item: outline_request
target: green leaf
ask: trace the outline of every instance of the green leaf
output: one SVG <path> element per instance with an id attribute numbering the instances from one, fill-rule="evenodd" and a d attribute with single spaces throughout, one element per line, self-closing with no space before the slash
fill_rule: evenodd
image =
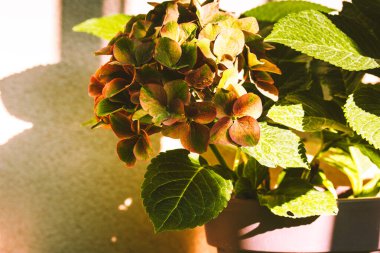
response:
<path id="1" fill-rule="evenodd" d="M 341 122 L 345 120 L 340 118 L 343 113 L 340 107 L 332 101 L 325 101 L 316 97 L 298 94 L 285 97 L 286 100 L 271 107 L 267 115 L 270 118 L 274 121 L 285 126 L 304 132 L 311 132 L 320 131 L 326 128 L 331 128 L 346 132 L 352 131 Z M 336 112 L 342 112 L 339 114 Z"/>
<path id="2" fill-rule="evenodd" d="M 85 32 L 106 40 L 111 40 L 118 32 L 123 31 L 126 23 L 130 20 L 131 16 L 123 14 L 117 14 L 115 15 L 107 16 L 99 18 L 93 18 L 85 21 L 73 27 L 73 31 L 78 32 Z"/>
<path id="3" fill-rule="evenodd" d="M 380 12 L 379 1 L 377 0 L 361 0 L 357 1 L 355 0 L 351 3 L 344 0 L 342 11 L 337 15 L 330 15 L 329 17 L 334 23 L 339 28 L 357 43 L 359 47 L 365 55 L 376 58 L 380 58 L 380 47 L 378 46 L 380 43 L 380 26 L 378 22 L 378 13 Z M 372 20 L 370 13 L 372 12 L 377 13 Z"/>
<path id="4" fill-rule="evenodd" d="M 175 41 L 171 39 L 166 37 L 162 37 L 161 39 L 160 37 L 156 43 L 154 57 L 158 62 L 167 67 L 171 68 L 176 65 L 176 64 L 179 60 L 181 58 L 182 52 L 181 46 Z"/>
<path id="5" fill-rule="evenodd" d="M 345 116 L 349 124 L 353 129 L 356 132 L 360 135 L 365 139 L 377 149 L 380 149 L 380 89 L 375 86 L 371 86 L 367 85 L 359 89 L 353 94 L 350 95 L 344 107 Z"/>
<path id="6" fill-rule="evenodd" d="M 283 180 L 278 188 L 265 194 L 259 194 L 259 201 L 261 205 L 266 206 L 275 214 L 281 216 L 293 218 L 301 218 L 320 215 L 335 215 L 338 213 L 338 209 L 335 197 L 330 191 L 320 191 L 315 189 L 313 185 L 299 178 L 289 178 Z"/>
<path id="7" fill-rule="evenodd" d="M 262 165 L 255 159 L 251 157 L 250 156 L 246 165 L 245 165 L 243 169 L 242 176 L 250 180 L 251 185 L 254 191 L 258 190 L 257 189 L 262 183 L 265 178 L 269 177 L 269 172 L 268 168 Z"/>
<path id="8" fill-rule="evenodd" d="M 360 149 L 361 153 L 369 158 L 372 162 L 373 163 L 380 169 L 380 151 L 379 153 L 376 149 L 369 145 L 365 145 L 359 144 L 354 146 Z"/>
<path id="9" fill-rule="evenodd" d="M 122 104 L 113 102 L 107 98 L 102 100 L 97 104 L 96 109 L 96 115 L 99 116 L 106 116 L 121 109 L 122 108 Z"/>
<path id="10" fill-rule="evenodd" d="M 289 14 L 311 9 L 316 10 L 327 13 L 335 10 L 318 4 L 305 1 L 281 1 L 279 2 L 270 2 L 247 11 L 242 15 L 254 17 L 260 21 L 276 22 Z"/>
<path id="11" fill-rule="evenodd" d="M 273 32 L 264 40 L 268 42 L 275 42 L 283 44 L 308 55 L 312 56 L 317 59 L 323 60 L 341 68 L 353 71 L 371 69 L 380 67 L 379 63 L 374 59 L 364 56 L 360 53 L 356 44 L 345 34 L 341 31 L 323 14 L 314 10 L 309 10 L 296 13 L 292 13 L 287 16 L 274 25 Z"/>
<path id="12" fill-rule="evenodd" d="M 330 148 L 328 152 L 321 157 L 321 161 L 322 161 L 330 165 L 344 173 L 348 178 L 350 182 L 354 195 L 357 195 L 361 193 L 363 184 L 360 171 L 356 167 L 354 162 L 349 154 L 342 150 L 337 148 Z"/>
<path id="13" fill-rule="evenodd" d="M 180 149 L 161 153 L 154 159 L 148 167 L 142 187 L 142 193 L 143 203 L 149 216 L 153 223 L 156 232 L 168 230 L 176 230 L 190 228 L 201 225 L 216 217 L 226 207 L 231 195 L 232 189 L 232 184 L 230 180 L 227 180 L 214 171 L 212 167 L 200 161 L 202 157 L 194 157 L 186 150 Z"/>
<path id="14" fill-rule="evenodd" d="M 292 132 L 292 131 L 273 126 L 268 125 L 265 122 L 259 123 L 260 127 L 260 139 L 257 145 L 253 147 L 243 147 L 242 151 L 253 157 L 261 164 L 268 167 L 275 167 L 279 166 L 283 168 L 296 167 L 309 168 L 307 161 L 303 144 L 299 136 Z"/>

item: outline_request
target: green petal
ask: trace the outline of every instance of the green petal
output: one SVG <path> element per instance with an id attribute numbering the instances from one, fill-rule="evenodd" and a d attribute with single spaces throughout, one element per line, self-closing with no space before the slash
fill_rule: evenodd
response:
<path id="1" fill-rule="evenodd" d="M 180 45 L 175 41 L 169 38 L 163 37 L 164 38 L 159 38 L 156 43 L 154 54 L 154 58 L 160 63 L 165 66 L 170 68 L 174 67 L 181 57 L 182 53 L 182 50 Z"/>

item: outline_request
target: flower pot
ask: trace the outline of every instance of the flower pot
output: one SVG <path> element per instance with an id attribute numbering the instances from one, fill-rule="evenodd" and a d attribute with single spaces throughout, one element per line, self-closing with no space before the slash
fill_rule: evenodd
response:
<path id="1" fill-rule="evenodd" d="M 257 201 L 253 200 L 232 199 L 226 209 L 214 220 L 206 224 L 206 230 L 207 240 L 210 245 L 217 247 L 219 253 L 228 253 L 246 251 L 251 252 L 380 252 L 380 198 L 366 198 L 364 199 L 350 199 L 338 200 L 339 212 L 337 216 L 320 216 L 298 219 L 294 219 L 276 216 L 265 207 L 261 207 Z"/>

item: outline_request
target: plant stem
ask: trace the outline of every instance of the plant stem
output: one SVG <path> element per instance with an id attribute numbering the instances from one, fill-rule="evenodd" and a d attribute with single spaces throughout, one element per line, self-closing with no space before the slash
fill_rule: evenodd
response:
<path id="1" fill-rule="evenodd" d="M 236 151 L 234 161 L 232 170 L 234 171 L 238 168 L 240 160 L 241 151 L 242 150 L 238 147 Z"/>
<path id="2" fill-rule="evenodd" d="M 209 146 L 217 159 L 219 161 L 220 165 L 222 165 L 224 167 L 229 168 L 226 162 L 215 145 L 214 144 L 210 144 Z"/>

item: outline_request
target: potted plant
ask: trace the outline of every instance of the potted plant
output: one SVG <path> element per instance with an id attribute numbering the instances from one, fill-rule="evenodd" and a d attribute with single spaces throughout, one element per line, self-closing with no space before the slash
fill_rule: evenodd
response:
<path id="1" fill-rule="evenodd" d="M 324 6 L 302 1 L 272 2 L 248 11 L 239 18 L 219 8 L 218 1 L 182 1 L 152 3 L 154 8 L 149 13 L 132 17 L 119 15 L 90 20 L 76 26 L 74 30 L 88 32 L 111 40 L 107 46 L 97 51 L 96 55 L 109 55 L 111 59 L 94 73 L 89 84 L 89 94 L 95 99 L 93 126 L 111 128 L 120 140 L 117 145 L 118 156 L 130 167 L 137 161 L 150 158 L 153 149 L 149 139 L 151 135 L 161 132 L 164 136 L 179 139 L 184 148 L 162 152 L 150 161 L 142 188 L 143 203 L 156 231 L 185 229 L 205 224 L 209 243 L 219 248 L 220 252 L 236 252 L 240 250 L 280 252 L 325 252 L 374 251 L 379 249 L 380 178 L 380 84 L 362 84 L 362 78 L 366 72 L 379 76 L 380 32 L 376 17 L 379 12 L 380 2 L 371 0 L 344 2 L 343 10 L 339 14 L 331 15 L 332 10 Z M 349 180 L 351 188 L 337 188 L 334 183 L 339 175 Z M 235 152 L 231 166 L 219 150 L 221 145 L 228 152 Z M 219 162 L 212 165 L 204 154 L 209 149 Z"/>

